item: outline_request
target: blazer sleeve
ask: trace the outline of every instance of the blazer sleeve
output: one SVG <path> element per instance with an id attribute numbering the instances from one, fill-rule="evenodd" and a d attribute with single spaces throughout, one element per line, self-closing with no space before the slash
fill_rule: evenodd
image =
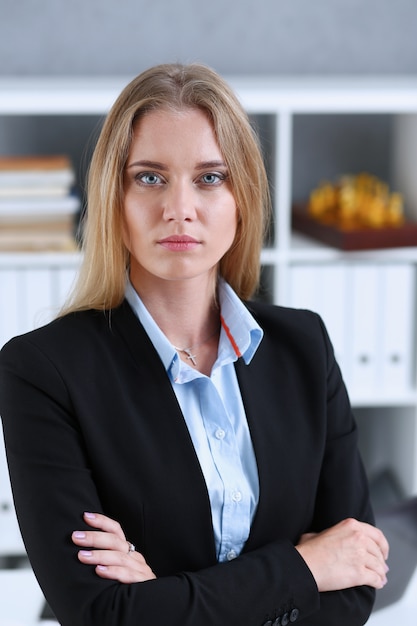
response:
<path id="1" fill-rule="evenodd" d="M 269 537 L 289 537 L 294 546 L 303 533 L 320 532 L 349 517 L 372 524 L 374 520 L 369 494 L 368 483 L 358 448 L 358 432 L 347 393 L 326 328 L 318 315 L 309 311 L 269 307 L 258 303 L 250 307 L 265 332 L 263 341 L 250 365 L 239 367 L 239 377 L 257 457 L 261 488 L 260 502 L 247 547 L 250 548 Z M 365 586 L 331 592 L 320 593 L 320 609 L 305 620 L 311 626 L 358 626 L 366 622 L 372 609 L 375 597 L 375 589 Z"/>
<path id="2" fill-rule="evenodd" d="M 316 506 L 311 531 L 318 531 L 328 528 L 346 518 L 351 517 L 371 524 L 375 522 L 369 494 L 368 483 L 358 448 L 358 431 L 351 409 L 350 403 L 338 364 L 335 359 L 332 345 L 322 320 L 316 315 L 323 336 L 327 363 L 327 423 L 326 444 L 316 499 Z M 331 626 L 337 622 L 338 626 L 349 626 L 353 624 L 362 624 L 366 622 L 372 610 L 375 598 L 375 589 L 364 586 L 320 594 L 320 611 L 312 619 L 310 624 L 320 626 Z"/>
<path id="3" fill-rule="evenodd" d="M 271 617 L 277 616 L 283 610 L 294 619 L 307 620 L 319 607 L 319 595 L 312 574 L 289 540 L 275 540 L 244 554 L 229 563 L 210 565 L 197 571 L 180 571 L 147 582 L 127 585 L 98 578 L 93 568 L 78 562 L 77 551 L 70 538 L 73 530 L 84 528 L 81 512 L 94 510 L 103 512 L 81 427 L 77 420 L 76 400 L 56 365 L 45 350 L 28 335 L 11 341 L 3 349 L 0 356 L 0 407 L 12 486 L 19 523 L 31 564 L 49 603 L 62 626 L 164 626 L 167 622 L 173 626 L 255 626 L 272 623 Z"/>

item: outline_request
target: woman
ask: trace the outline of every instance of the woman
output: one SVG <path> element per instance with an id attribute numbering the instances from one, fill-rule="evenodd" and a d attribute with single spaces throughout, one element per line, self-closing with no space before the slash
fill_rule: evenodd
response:
<path id="1" fill-rule="evenodd" d="M 268 207 L 267 182 L 259 149 L 241 105 L 221 78 L 205 66 L 162 65 L 146 71 L 125 88 L 107 117 L 91 163 L 83 265 L 73 298 L 59 318 L 47 326 L 9 342 L 1 352 L 0 407 L 18 516 L 29 557 L 50 605 L 63 626 L 197 625 L 282 626 L 289 622 L 338 626 L 364 624 L 372 607 L 374 591 L 386 583 L 388 546 L 381 532 L 374 527 L 367 486 L 357 448 L 357 434 L 346 393 L 323 323 L 314 313 L 247 302 L 257 287 L 260 254 Z"/>

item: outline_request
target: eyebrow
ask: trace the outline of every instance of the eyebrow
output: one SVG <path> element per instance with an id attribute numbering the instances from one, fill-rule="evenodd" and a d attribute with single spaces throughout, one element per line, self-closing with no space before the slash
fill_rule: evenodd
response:
<path id="1" fill-rule="evenodd" d="M 198 163 L 196 167 L 196 169 L 207 169 L 219 167 L 227 167 L 225 162 L 221 160 L 214 160 L 210 161 L 207 161 Z"/>
<path id="2" fill-rule="evenodd" d="M 146 167 L 150 169 L 155 169 L 163 171 L 167 171 L 167 166 L 162 163 L 153 161 L 145 160 L 141 160 L 133 162 L 127 165 L 126 168 L 127 169 L 134 167 Z M 209 161 L 204 161 L 196 164 L 196 170 L 201 170 L 220 167 L 227 167 L 225 162 L 221 160 L 213 160 Z"/>
<path id="3" fill-rule="evenodd" d="M 165 170 L 167 169 L 165 165 L 159 162 L 157 162 L 146 160 L 140 160 L 127 165 L 127 169 L 134 167 L 146 167 L 150 169 L 154 169 Z"/>

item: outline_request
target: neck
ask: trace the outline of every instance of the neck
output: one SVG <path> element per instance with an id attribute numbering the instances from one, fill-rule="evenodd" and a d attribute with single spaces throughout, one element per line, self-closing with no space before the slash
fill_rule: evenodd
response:
<path id="1" fill-rule="evenodd" d="M 161 281 L 162 285 L 153 279 L 152 285 L 148 285 L 146 281 L 131 276 L 132 283 L 152 317 L 173 345 L 181 349 L 195 346 L 204 342 L 218 334 L 220 325 L 219 318 L 219 310 L 216 298 L 215 280 L 197 279 L 182 281 Z"/>

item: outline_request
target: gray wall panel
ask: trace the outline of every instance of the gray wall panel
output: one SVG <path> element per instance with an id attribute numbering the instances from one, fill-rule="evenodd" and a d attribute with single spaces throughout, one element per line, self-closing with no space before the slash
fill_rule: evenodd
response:
<path id="1" fill-rule="evenodd" d="M 409 0 L 213 0 L 154 0 L 55 0 L 0 0 L 0 75 L 59 74 L 75 75 L 134 74 L 155 63 L 174 60 L 185 61 L 199 60 L 213 66 L 222 73 L 343 74 L 365 74 L 417 73 L 417 0 Z"/>

